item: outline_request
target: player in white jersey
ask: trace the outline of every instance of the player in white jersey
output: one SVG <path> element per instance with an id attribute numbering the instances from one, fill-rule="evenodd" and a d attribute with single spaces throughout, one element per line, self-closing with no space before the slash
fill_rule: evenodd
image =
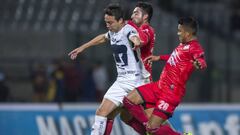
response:
<path id="1" fill-rule="evenodd" d="M 105 39 L 106 38 L 111 41 L 110 42 L 114 57 L 118 74 L 116 82 L 112 85 L 105 95 L 104 98 L 109 99 L 113 102 L 118 106 L 119 106 L 122 101 L 124 95 L 128 93 L 131 87 L 138 85 L 143 84 L 144 78 L 146 78 L 150 76 L 150 74 L 142 71 L 146 71 L 141 60 L 140 54 L 140 50 L 137 48 L 134 50 L 131 42 L 128 40 L 131 40 L 131 37 L 138 37 L 138 34 L 135 28 L 128 24 L 127 24 L 121 28 L 118 32 L 114 32 L 110 31 L 109 32 L 105 34 Z"/>
<path id="2" fill-rule="evenodd" d="M 122 9 L 117 5 L 109 5 L 105 10 L 104 20 L 109 31 L 107 33 L 98 35 L 98 36 L 86 43 L 75 49 L 69 53 L 71 59 L 75 59 L 79 53 L 92 46 L 99 45 L 106 42 L 106 41 L 110 40 L 111 47 L 113 51 L 113 55 L 115 60 L 118 74 L 117 78 L 113 85 L 109 88 L 103 99 L 101 104 L 96 112 L 95 121 L 92 127 L 91 135 L 104 135 L 105 130 L 107 121 L 108 118 L 113 119 L 118 113 L 118 108 L 121 107 L 123 97 L 127 95 L 132 89 L 138 86 L 142 85 L 146 83 L 145 79 L 151 75 L 145 70 L 145 69 L 140 57 L 139 47 L 141 43 L 137 32 L 135 28 L 130 25 L 124 23 Z"/>

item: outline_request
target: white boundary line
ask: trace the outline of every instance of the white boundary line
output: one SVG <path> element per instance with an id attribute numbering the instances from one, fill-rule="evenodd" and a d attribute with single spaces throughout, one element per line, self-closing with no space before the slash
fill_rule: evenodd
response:
<path id="1" fill-rule="evenodd" d="M 59 110 L 59 106 L 56 104 L 40 104 L 36 103 L 35 105 L 35 103 L 31 104 L 25 103 L 16 103 L 10 104 L 12 103 L 2 104 L 1 102 L 0 107 L 0 111 L 57 111 Z"/>

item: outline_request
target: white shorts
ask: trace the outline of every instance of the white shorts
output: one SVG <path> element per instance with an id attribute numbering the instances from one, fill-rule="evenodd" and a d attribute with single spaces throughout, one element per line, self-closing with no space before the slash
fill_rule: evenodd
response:
<path id="1" fill-rule="evenodd" d="M 125 96 L 131 91 L 135 88 L 139 86 L 143 85 L 150 82 L 149 79 L 143 79 L 145 80 L 135 81 L 137 80 L 127 81 L 122 81 L 116 80 L 113 84 L 108 90 L 104 96 L 104 98 L 109 100 L 113 102 L 116 106 L 120 106 L 122 105 L 122 101 L 124 97 Z"/>

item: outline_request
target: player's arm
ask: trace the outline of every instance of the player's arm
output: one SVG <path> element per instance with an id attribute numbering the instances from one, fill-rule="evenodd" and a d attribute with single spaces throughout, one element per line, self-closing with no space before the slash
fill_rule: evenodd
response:
<path id="1" fill-rule="evenodd" d="M 148 57 L 143 61 L 149 61 L 154 62 L 152 61 L 157 61 L 161 60 L 166 61 L 169 59 L 170 55 L 160 55 L 156 56 L 152 55 Z"/>
<path id="2" fill-rule="evenodd" d="M 107 39 L 106 34 L 101 34 L 97 36 L 88 42 L 75 49 L 68 54 L 69 55 L 71 59 L 75 59 L 79 53 L 83 52 L 84 50 L 90 47 L 97 45 L 99 45 L 107 41 Z"/>
<path id="3" fill-rule="evenodd" d="M 135 36 L 131 36 L 129 39 L 134 45 L 133 51 L 134 50 L 140 47 L 141 44 L 140 39 L 137 35 L 133 35 Z"/>
<path id="4" fill-rule="evenodd" d="M 197 69 L 201 69 L 201 70 L 206 68 L 207 66 L 204 56 L 204 52 L 202 48 L 199 46 L 194 46 L 190 48 L 190 53 L 192 54 L 193 60 L 194 61 L 192 61 L 195 68 Z"/>
<path id="5" fill-rule="evenodd" d="M 139 34 L 139 36 L 141 44 L 140 46 L 144 46 L 148 44 L 149 40 L 149 34 L 148 33 L 141 30 L 139 28 L 133 21 L 129 20 L 127 23 L 135 28 Z"/>
<path id="6" fill-rule="evenodd" d="M 130 25 L 131 26 L 126 26 L 128 27 L 124 30 L 124 34 L 127 36 L 128 40 L 134 44 L 133 50 L 135 50 L 140 47 L 141 44 L 138 32 L 137 32 L 136 28 Z"/>
<path id="7" fill-rule="evenodd" d="M 170 55 L 166 54 L 168 55 L 159 55 L 159 60 L 167 61 L 169 59 Z"/>
<path id="8" fill-rule="evenodd" d="M 151 65 L 153 61 L 157 61 L 162 60 L 167 61 L 169 59 L 170 55 L 160 55 L 156 56 L 152 55 L 144 59 L 144 64 L 146 61 L 148 65 Z"/>

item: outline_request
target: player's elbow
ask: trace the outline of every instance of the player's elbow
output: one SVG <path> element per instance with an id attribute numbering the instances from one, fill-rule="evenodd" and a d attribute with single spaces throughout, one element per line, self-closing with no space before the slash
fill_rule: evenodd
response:
<path id="1" fill-rule="evenodd" d="M 207 64 L 205 63 L 206 64 L 202 66 L 201 70 L 205 70 L 207 68 Z"/>
<path id="2" fill-rule="evenodd" d="M 204 61 L 203 59 L 199 61 L 201 66 L 200 67 L 201 70 L 203 70 L 207 68 L 207 64 L 205 60 Z"/>

